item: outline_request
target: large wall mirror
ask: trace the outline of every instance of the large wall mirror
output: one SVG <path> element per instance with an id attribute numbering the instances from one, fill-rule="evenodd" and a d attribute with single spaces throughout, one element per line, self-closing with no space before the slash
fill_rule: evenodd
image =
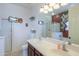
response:
<path id="1" fill-rule="evenodd" d="M 61 32 L 63 37 L 65 37 L 68 38 L 69 35 L 68 35 L 68 32 L 69 32 L 69 21 L 68 21 L 68 11 L 65 11 L 60 13 L 52 16 L 52 24 L 56 24 L 57 26 L 54 26 L 54 28 L 58 28 L 58 30 L 57 29 L 54 29 L 57 30 L 57 32 Z M 57 27 L 58 26 L 58 27 Z"/>

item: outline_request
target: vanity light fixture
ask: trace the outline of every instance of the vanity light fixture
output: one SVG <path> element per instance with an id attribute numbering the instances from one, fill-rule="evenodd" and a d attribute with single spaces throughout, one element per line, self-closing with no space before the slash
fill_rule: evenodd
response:
<path id="1" fill-rule="evenodd" d="M 68 4 L 69 3 L 46 3 L 48 4 L 44 4 L 40 9 L 40 12 L 43 13 L 45 13 L 46 15 L 46 13 L 54 11 L 56 9 L 58 9 L 62 6 L 64 6 Z"/>
<path id="2" fill-rule="evenodd" d="M 48 10 L 49 8 L 48 4 L 45 4 L 44 6 L 44 10 Z"/>
<path id="3" fill-rule="evenodd" d="M 40 9 L 40 12 L 43 12 L 44 10 L 42 6 Z"/>
<path id="4" fill-rule="evenodd" d="M 59 9 L 60 7 L 60 5 L 58 4 L 56 4 L 52 7 L 55 9 Z"/>
<path id="5" fill-rule="evenodd" d="M 43 12 L 46 14 L 49 12 L 46 10 Z"/>
<path id="6" fill-rule="evenodd" d="M 49 3 L 49 7 L 51 7 L 55 6 L 56 3 Z"/>
<path id="7" fill-rule="evenodd" d="M 61 6 L 64 6 L 68 4 L 69 3 L 61 3 Z"/>
<path id="8" fill-rule="evenodd" d="M 53 8 L 51 7 L 50 6 L 48 10 L 49 12 L 53 11 Z"/>

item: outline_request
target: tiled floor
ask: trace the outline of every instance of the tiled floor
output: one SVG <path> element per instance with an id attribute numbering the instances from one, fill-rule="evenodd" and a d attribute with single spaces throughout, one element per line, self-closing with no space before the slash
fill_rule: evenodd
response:
<path id="1" fill-rule="evenodd" d="M 10 51 L 10 53 L 6 53 L 5 56 L 27 56 L 27 50 L 25 51 L 19 50 L 21 51 L 11 53 Z"/>

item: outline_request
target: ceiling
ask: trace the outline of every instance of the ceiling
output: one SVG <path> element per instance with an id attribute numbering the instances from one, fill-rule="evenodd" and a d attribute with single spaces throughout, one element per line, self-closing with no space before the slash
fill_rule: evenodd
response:
<path id="1" fill-rule="evenodd" d="M 18 5 L 26 7 L 29 6 L 29 7 L 37 6 L 37 5 L 42 5 L 46 3 L 12 3 Z M 69 3 L 69 6 L 70 4 L 75 4 L 75 3 Z M 76 4 L 78 4 L 76 3 Z"/>
<path id="2" fill-rule="evenodd" d="M 45 3 L 14 3 L 14 4 L 28 8 L 27 7 L 33 8 L 36 7 L 38 7 L 44 4 Z M 56 14 L 67 10 L 72 7 L 79 4 L 75 3 L 77 4 L 73 3 L 69 3 L 69 4 L 56 10 L 54 11 L 55 13 Z"/>
<path id="3" fill-rule="evenodd" d="M 39 5 L 43 5 L 43 3 L 13 3 L 20 6 L 26 7 L 30 6 L 28 7 L 35 7 Z"/>

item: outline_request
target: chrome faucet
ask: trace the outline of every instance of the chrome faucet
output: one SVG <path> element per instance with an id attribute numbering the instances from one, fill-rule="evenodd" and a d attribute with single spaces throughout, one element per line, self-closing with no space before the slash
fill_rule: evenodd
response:
<path id="1" fill-rule="evenodd" d="M 39 37 L 39 40 L 41 40 L 41 37 Z"/>
<path id="2" fill-rule="evenodd" d="M 71 45 L 70 39 L 67 39 L 63 41 L 62 44 L 62 50 L 67 51 L 66 46 L 67 45 Z"/>

